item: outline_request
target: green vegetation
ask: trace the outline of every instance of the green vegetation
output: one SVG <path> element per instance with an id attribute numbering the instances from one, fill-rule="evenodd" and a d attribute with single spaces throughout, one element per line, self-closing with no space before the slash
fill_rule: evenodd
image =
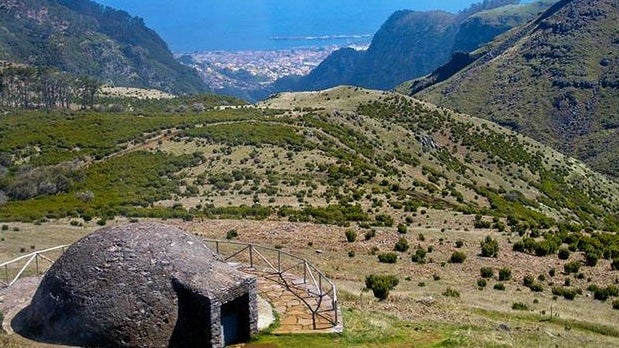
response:
<path id="1" fill-rule="evenodd" d="M 347 242 L 351 243 L 356 241 L 357 237 L 357 235 L 356 231 L 352 230 L 346 230 L 345 235 Z"/>
<path id="2" fill-rule="evenodd" d="M 378 258 L 379 262 L 383 263 L 387 263 L 392 264 L 396 263 L 398 258 L 397 254 L 392 252 L 387 252 L 389 253 L 382 253 L 378 255 Z"/>
<path id="3" fill-rule="evenodd" d="M 372 274 L 367 276 L 365 280 L 365 284 L 366 288 L 372 290 L 374 296 L 380 300 L 384 300 L 388 297 L 390 290 L 394 289 L 398 285 L 399 281 L 398 277 L 390 274 L 386 275 L 378 275 Z"/>
<path id="4" fill-rule="evenodd" d="M 492 278 L 494 274 L 494 270 L 490 267 L 482 267 L 480 270 L 480 274 L 482 278 Z"/>
<path id="5" fill-rule="evenodd" d="M 466 259 L 466 254 L 463 252 L 453 252 L 449 259 L 450 264 L 451 263 L 463 263 Z"/>
<path id="6" fill-rule="evenodd" d="M 511 279 L 512 275 L 511 269 L 507 268 L 501 268 L 499 271 L 499 280 L 502 281 L 507 281 Z"/>
<path id="7" fill-rule="evenodd" d="M 498 257 L 499 247 L 498 241 L 489 236 L 487 236 L 484 241 L 480 242 L 481 246 L 481 255 L 485 257 Z"/>
<path id="8" fill-rule="evenodd" d="M 166 43 L 153 31 L 146 27 L 142 19 L 132 17 L 127 13 L 84 0 L 58 2 L 52 1 L 29 1 L 24 4 L 19 3 L 9 10 L 0 12 L 0 20 L 6 28 L 0 35 L 0 60 L 31 64 L 35 67 L 49 67 L 78 76 L 85 76 L 103 81 L 110 81 L 113 85 L 155 88 L 178 94 L 197 93 L 205 91 L 206 87 L 196 72 L 190 68 L 182 65 L 175 60 Z M 66 79 L 61 75 L 52 77 L 52 86 L 57 86 Z M 33 89 L 40 85 L 31 80 L 24 87 Z M 45 11 L 46 16 L 33 16 L 28 14 Z M 60 89 L 60 94 L 67 93 L 66 89 Z M 71 23 L 67 27 L 57 23 Z"/>
<path id="9" fill-rule="evenodd" d="M 511 308 L 514 310 L 524 311 L 528 311 L 529 309 L 529 307 L 525 304 L 521 302 L 514 302 Z"/>

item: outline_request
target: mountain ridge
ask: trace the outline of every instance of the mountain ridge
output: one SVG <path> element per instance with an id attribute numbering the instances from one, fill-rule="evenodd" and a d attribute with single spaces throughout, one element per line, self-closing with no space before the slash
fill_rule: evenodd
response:
<path id="1" fill-rule="evenodd" d="M 10 0 L 0 6 L 0 59 L 27 64 L 35 67 L 54 68 L 76 75 L 87 75 L 98 79 L 105 83 L 129 87 L 157 88 L 167 92 L 182 93 L 194 93 L 205 91 L 206 87 L 199 77 L 197 73 L 175 61 L 165 42 L 153 31 L 145 26 L 142 19 L 130 16 L 125 12 L 100 5 L 88 0 Z"/>
<path id="2" fill-rule="evenodd" d="M 409 92 L 421 98 L 471 114 L 490 119 L 518 130 L 571 155 L 582 159 L 604 173 L 615 176 L 619 167 L 619 157 L 615 154 L 619 144 L 616 140 L 618 119 L 615 108 L 619 83 L 619 32 L 613 25 L 619 18 L 619 10 L 616 3 L 609 1 L 598 1 L 562 0 L 533 22 L 504 36 L 478 53 L 479 57 L 471 64 L 456 73 L 445 81 L 434 85 L 432 81 L 422 79 L 409 85 Z"/>

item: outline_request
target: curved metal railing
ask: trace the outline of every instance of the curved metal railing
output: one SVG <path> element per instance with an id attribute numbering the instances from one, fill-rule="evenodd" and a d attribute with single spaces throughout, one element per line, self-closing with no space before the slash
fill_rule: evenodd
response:
<path id="1" fill-rule="evenodd" d="M 337 289 L 334 283 L 317 268 L 307 260 L 277 248 L 273 248 L 242 242 L 226 240 L 203 239 L 227 262 L 236 262 L 249 266 L 250 270 L 277 276 L 274 280 L 283 285 L 308 307 L 312 314 L 313 324 L 314 329 L 321 329 L 317 324 L 317 320 L 321 318 L 329 323 L 334 332 L 341 332 L 343 328 L 343 323 L 337 296 Z M 315 300 L 311 301 L 299 295 L 299 290 L 304 291 Z M 294 277 L 303 274 L 302 278 L 295 279 Z"/>

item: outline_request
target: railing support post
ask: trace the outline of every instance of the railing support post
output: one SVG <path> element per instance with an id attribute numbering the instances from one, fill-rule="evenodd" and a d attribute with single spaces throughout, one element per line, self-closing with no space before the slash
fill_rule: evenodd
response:
<path id="1" fill-rule="evenodd" d="M 39 263 L 38 265 L 39 254 L 35 254 L 35 273 L 38 277 L 39 273 Z"/>
<path id="2" fill-rule="evenodd" d="M 282 274 L 281 273 L 281 250 L 278 250 L 278 273 Z"/>
<path id="3" fill-rule="evenodd" d="M 307 270 L 308 266 L 307 265 L 307 261 L 304 261 L 304 266 L 303 283 L 306 284 L 307 284 Z"/>
<path id="4" fill-rule="evenodd" d="M 249 251 L 250 267 L 253 268 L 254 268 L 253 257 L 253 246 L 251 243 L 249 246 Z"/>

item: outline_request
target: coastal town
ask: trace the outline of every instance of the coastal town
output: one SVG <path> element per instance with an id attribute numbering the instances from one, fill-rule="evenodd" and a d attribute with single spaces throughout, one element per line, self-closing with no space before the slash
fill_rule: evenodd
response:
<path id="1" fill-rule="evenodd" d="M 211 90 L 222 90 L 237 89 L 246 90 L 257 89 L 273 82 L 282 77 L 296 75 L 301 76 L 306 75 L 317 66 L 334 51 L 341 47 L 335 46 L 298 48 L 282 50 L 234 51 L 211 51 L 176 54 L 184 64 L 193 66 L 199 71 Z M 354 49 L 366 49 L 368 46 L 355 46 Z"/>

